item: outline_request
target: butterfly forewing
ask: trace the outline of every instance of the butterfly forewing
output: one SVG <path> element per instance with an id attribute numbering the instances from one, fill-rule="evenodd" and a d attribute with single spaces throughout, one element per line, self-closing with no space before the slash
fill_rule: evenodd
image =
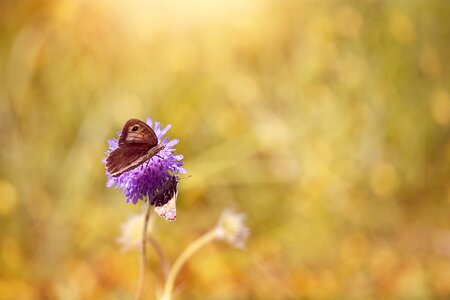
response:
<path id="1" fill-rule="evenodd" d="M 178 190 L 178 187 L 179 177 L 175 175 L 171 175 L 163 184 L 163 186 L 155 192 L 152 199 L 151 200 L 151 204 L 155 206 L 162 206 L 168 202 L 174 197 Z"/>
<path id="2" fill-rule="evenodd" d="M 144 122 L 137 119 L 130 119 L 125 123 L 118 141 L 119 145 L 130 144 L 145 144 L 151 147 L 158 145 L 158 139 L 154 131 L 149 125 Z"/>

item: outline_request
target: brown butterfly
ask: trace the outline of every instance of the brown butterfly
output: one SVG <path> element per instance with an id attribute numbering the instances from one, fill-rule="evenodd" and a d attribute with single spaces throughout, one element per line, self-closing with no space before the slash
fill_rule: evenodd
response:
<path id="1" fill-rule="evenodd" d="M 118 148 L 111 152 L 106 159 L 106 168 L 109 174 L 114 177 L 118 177 L 125 172 L 133 169 L 139 166 L 151 158 L 164 149 L 164 145 L 158 143 L 158 139 L 152 128 L 144 122 L 137 119 L 130 119 L 125 124 L 120 135 L 118 142 Z"/>

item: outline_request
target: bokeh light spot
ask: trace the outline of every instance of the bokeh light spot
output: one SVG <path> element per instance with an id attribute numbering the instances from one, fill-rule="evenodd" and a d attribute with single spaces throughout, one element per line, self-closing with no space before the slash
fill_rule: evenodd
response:
<path id="1" fill-rule="evenodd" d="M 370 179 L 372 189 L 375 194 L 382 197 L 392 196 L 397 189 L 398 185 L 398 176 L 396 168 L 391 164 L 386 162 L 382 162 L 375 165 L 371 172 Z"/>
<path id="2" fill-rule="evenodd" d="M 0 207 L 0 215 L 6 215 L 10 214 L 14 212 L 17 206 L 17 193 L 15 188 L 10 182 L 2 180 L 0 180 L 0 200 L 1 198 Z"/>

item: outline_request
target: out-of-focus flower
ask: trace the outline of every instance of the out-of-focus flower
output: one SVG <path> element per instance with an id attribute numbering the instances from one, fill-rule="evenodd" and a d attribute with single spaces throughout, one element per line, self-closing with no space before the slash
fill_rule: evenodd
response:
<path id="1" fill-rule="evenodd" d="M 121 225 L 120 234 L 117 240 L 119 244 L 121 244 L 124 251 L 128 250 L 132 248 L 136 248 L 140 246 L 142 242 L 142 230 L 144 223 L 145 213 L 137 214 L 130 217 Z M 154 218 L 150 218 L 150 223 L 149 221 L 147 232 L 148 237 L 152 231 L 153 227 L 153 222 Z"/>
<path id="2" fill-rule="evenodd" d="M 140 166 L 132 170 L 128 171 L 117 177 L 112 177 L 106 172 L 108 178 L 107 187 L 114 186 L 119 189 L 122 189 L 126 196 L 126 201 L 136 204 L 139 199 L 146 199 L 154 206 L 154 197 L 165 184 L 171 180 L 173 175 L 179 173 L 186 173 L 182 163 L 183 156 L 179 154 L 175 154 L 174 146 L 179 142 L 178 139 L 170 139 L 164 136 L 171 127 L 171 125 L 164 127 L 158 122 L 153 122 L 149 117 L 146 123 L 153 129 L 160 142 L 165 147 L 157 155 L 151 158 Z M 109 145 L 108 154 L 118 148 L 118 139 L 108 140 Z M 102 162 L 106 163 L 106 157 Z M 117 134 L 120 136 L 120 132 Z"/>
<path id="3" fill-rule="evenodd" d="M 230 209 L 226 209 L 222 214 L 217 225 L 215 229 L 216 237 L 221 240 L 225 241 L 238 248 L 245 248 L 245 243 L 250 233 L 250 232 L 244 222 L 246 215 L 241 213 L 238 213 Z"/>
<path id="4" fill-rule="evenodd" d="M 168 275 L 162 294 L 159 298 L 161 300 L 168 300 L 172 299 L 172 294 L 175 284 L 175 280 L 183 265 L 187 262 L 190 257 L 205 245 L 218 239 L 223 240 L 238 248 L 244 248 L 246 240 L 249 235 L 249 230 L 244 223 L 245 215 L 246 214 L 238 213 L 230 209 L 226 209 L 222 214 L 218 223 L 215 227 L 207 232 L 188 246 L 182 253 L 175 262 Z"/>

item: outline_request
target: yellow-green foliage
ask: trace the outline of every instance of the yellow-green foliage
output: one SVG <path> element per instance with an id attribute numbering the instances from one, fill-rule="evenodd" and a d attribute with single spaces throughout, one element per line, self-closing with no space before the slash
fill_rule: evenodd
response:
<path id="1" fill-rule="evenodd" d="M 138 280 L 139 251 L 123 252 L 116 240 L 122 223 L 132 214 L 141 212 L 142 205 L 126 204 L 119 190 L 107 189 L 102 161 L 107 144 L 128 118 L 151 118 L 173 126 L 168 135 L 181 138 L 177 150 L 185 156 L 185 166 L 191 177 L 181 180 L 176 223 L 157 219 L 152 230 L 172 262 L 186 245 L 215 225 L 221 211 L 229 206 L 246 214 L 251 233 L 245 250 L 237 250 L 219 242 L 210 245 L 188 262 L 177 281 L 181 299 L 448 299 L 450 295 L 450 77 L 450 3 L 445 0 L 384 1 L 380 0 L 338 1 L 137 0 L 49 1 L 0 1 L 0 299 L 131 299 Z M 152 299 L 159 277 L 148 276 L 145 295 Z M 149 270 L 161 275 L 155 253 L 149 250 Z"/>

